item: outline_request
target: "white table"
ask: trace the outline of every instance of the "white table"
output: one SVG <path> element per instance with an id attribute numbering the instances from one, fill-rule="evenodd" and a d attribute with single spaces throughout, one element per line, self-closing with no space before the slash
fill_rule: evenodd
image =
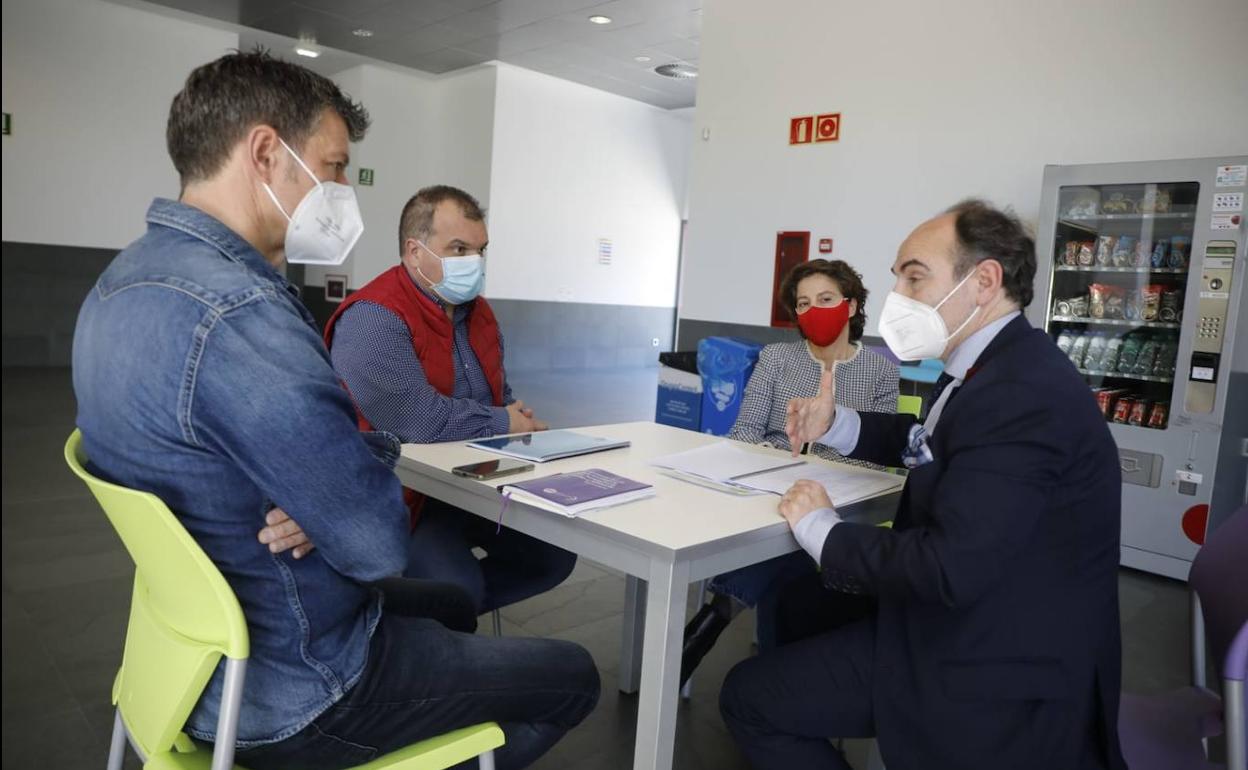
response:
<path id="1" fill-rule="evenodd" d="M 503 503 L 497 485 L 563 472 L 599 468 L 656 486 L 655 497 L 571 519 L 512 501 L 506 512 L 505 525 L 626 573 L 626 601 L 620 667 L 620 690 L 631 694 L 640 688 L 634 769 L 665 769 L 672 767 L 681 652 L 689 583 L 799 549 L 777 508 L 777 496 L 736 496 L 672 478 L 647 465 L 650 459 L 723 439 L 644 421 L 577 429 L 588 434 L 630 440 L 632 447 L 535 465 L 533 472 L 483 482 L 454 476 L 449 469 L 498 456 L 460 444 L 405 445 L 395 471 L 403 485 L 494 521 Z M 893 492 L 840 509 L 845 520 L 878 522 L 892 518 L 899 493 Z M 780 452 L 752 446 L 759 452 Z M 810 462 L 826 462 L 812 456 Z"/>

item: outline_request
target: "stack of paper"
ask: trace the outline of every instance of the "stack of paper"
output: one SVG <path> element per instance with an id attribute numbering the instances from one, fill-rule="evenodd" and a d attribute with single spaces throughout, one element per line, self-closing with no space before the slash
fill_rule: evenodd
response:
<path id="1" fill-rule="evenodd" d="M 651 460 L 651 465 L 667 470 L 677 477 L 738 494 L 767 493 L 782 495 L 798 480 L 811 480 L 823 485 L 835 505 L 845 505 L 898 489 L 904 484 L 904 477 L 876 470 L 840 464 L 811 463 L 772 453 L 754 452 L 736 443 L 725 441 Z"/>

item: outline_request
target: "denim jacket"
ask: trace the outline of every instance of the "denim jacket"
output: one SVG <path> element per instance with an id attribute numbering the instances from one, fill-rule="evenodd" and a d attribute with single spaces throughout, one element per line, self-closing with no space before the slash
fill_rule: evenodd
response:
<path id="1" fill-rule="evenodd" d="M 157 198 L 147 211 L 148 232 L 115 257 L 81 307 L 73 344 L 73 381 L 84 445 L 94 471 L 116 483 L 154 493 L 164 500 L 232 586 L 248 623 L 251 649 L 238 731 L 239 748 L 277 741 L 296 733 L 343 696 L 362 674 L 372 633 L 381 616 L 380 593 L 365 584 L 403 571 L 407 514 L 399 484 L 391 469 L 400 447 L 392 435 L 359 433 L 350 399 L 334 373 L 314 321 L 289 283 L 248 243 L 214 217 L 182 203 Z M 301 559 L 272 554 L 256 539 L 267 512 L 276 505 L 297 521 L 317 548 Z M 222 691 L 223 669 L 220 665 L 187 723 L 186 732 L 205 740 L 213 739 Z"/>

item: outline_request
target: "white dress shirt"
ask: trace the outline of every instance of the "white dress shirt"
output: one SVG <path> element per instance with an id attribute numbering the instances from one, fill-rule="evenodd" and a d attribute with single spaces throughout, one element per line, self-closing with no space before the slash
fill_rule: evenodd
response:
<path id="1" fill-rule="evenodd" d="M 978 330 L 961 343 L 951 352 L 945 365 L 945 371 L 953 378 L 929 410 L 924 428 L 929 436 L 933 433 L 936 424 L 953 391 L 963 382 L 967 373 L 991 342 L 1003 328 L 1020 315 L 1021 311 L 1014 311 Z M 842 521 L 834 508 L 820 508 L 803 517 L 793 529 L 794 537 L 802 547 L 816 562 L 820 561 L 824 543 L 833 526 Z M 847 456 L 857 445 L 861 428 L 861 420 L 856 410 L 838 406 L 830 429 L 817 441 Z"/>

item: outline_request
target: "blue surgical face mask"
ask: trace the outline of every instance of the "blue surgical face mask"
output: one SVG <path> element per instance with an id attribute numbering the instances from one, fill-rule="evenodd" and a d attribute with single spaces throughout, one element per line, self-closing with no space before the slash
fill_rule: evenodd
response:
<path id="1" fill-rule="evenodd" d="M 473 300 L 482 292 L 484 281 L 484 257 L 480 254 L 442 257 L 438 255 L 421 241 L 417 240 L 418 245 L 441 261 L 443 276 L 441 281 L 434 283 L 417 266 L 417 272 L 432 284 L 431 290 L 449 304 L 454 305 L 464 304 Z"/>

